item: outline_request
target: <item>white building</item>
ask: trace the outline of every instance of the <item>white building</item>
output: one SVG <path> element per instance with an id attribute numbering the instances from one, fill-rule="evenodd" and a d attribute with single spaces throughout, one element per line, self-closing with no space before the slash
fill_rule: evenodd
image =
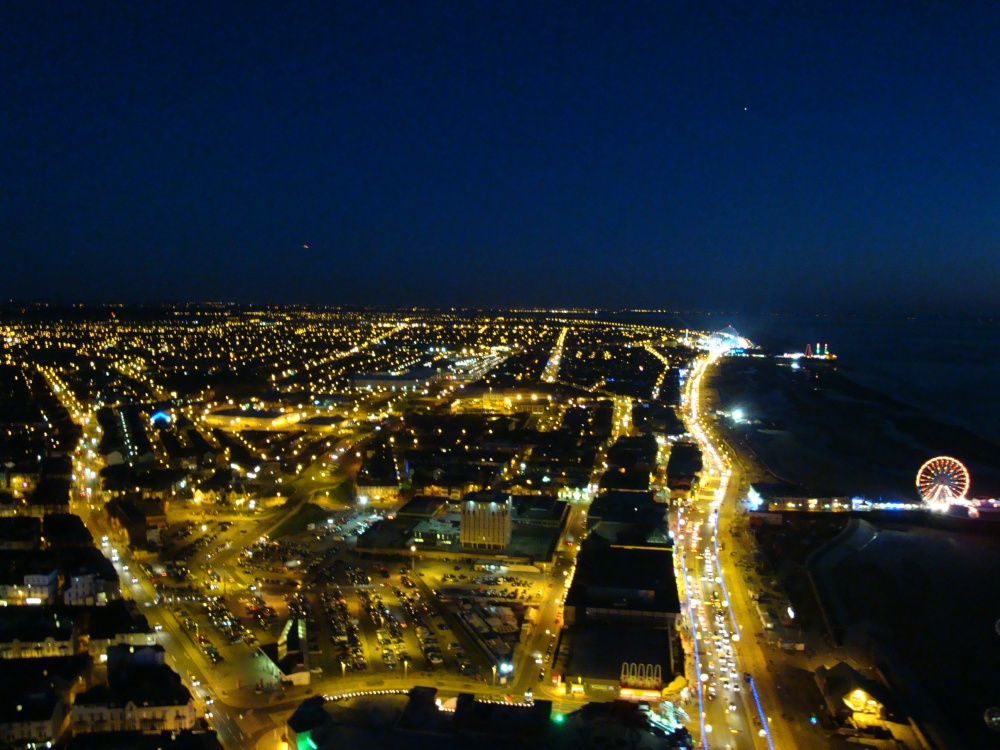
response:
<path id="1" fill-rule="evenodd" d="M 59 584 L 59 574 L 57 568 L 47 571 L 34 571 L 30 573 L 25 573 L 19 580 L 16 573 L 6 581 L 0 581 L 0 606 L 15 605 L 35 605 L 55 603 L 58 594 Z"/>
<path id="2" fill-rule="evenodd" d="M 512 530 L 512 503 L 510 497 L 491 494 L 483 496 L 469 496 L 461 502 L 460 539 L 462 547 L 473 549 L 505 550 L 510 543 Z"/>
<path id="3" fill-rule="evenodd" d="M 115 589 L 115 585 L 109 586 L 98 571 L 86 571 L 71 575 L 63 591 L 63 602 L 67 605 L 79 605 L 83 606 L 96 605 L 103 605 L 107 603 L 109 596 L 108 588 Z M 113 592 L 111 598 L 115 598 Z"/>
<path id="4" fill-rule="evenodd" d="M 81 733 L 137 730 L 146 732 L 159 731 L 177 731 L 194 729 L 198 718 L 197 711 L 191 698 L 175 703 L 168 701 L 154 701 L 152 705 L 147 705 L 148 701 L 125 700 L 109 695 L 98 695 L 96 691 L 91 691 L 79 697 L 72 707 L 72 721 L 74 733 Z"/>
<path id="5" fill-rule="evenodd" d="M 58 570 L 54 570 L 25 574 L 24 578 L 29 604 L 34 597 L 40 599 L 42 603 L 49 603 L 55 601 L 59 587 L 59 579 Z"/>
<path id="6" fill-rule="evenodd" d="M 133 730 L 152 732 L 189 730 L 195 727 L 198 715 L 191 692 L 181 682 L 179 675 L 163 663 L 161 648 L 159 653 L 128 651 L 130 664 L 122 665 L 119 657 L 109 659 L 108 684 L 97 686 L 77 696 L 72 708 L 72 725 L 75 733 Z"/>

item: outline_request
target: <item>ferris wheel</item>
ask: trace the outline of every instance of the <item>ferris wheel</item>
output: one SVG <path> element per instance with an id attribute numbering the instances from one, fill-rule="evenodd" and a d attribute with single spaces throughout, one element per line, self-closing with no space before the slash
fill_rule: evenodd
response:
<path id="1" fill-rule="evenodd" d="M 916 481 L 919 492 L 923 501 L 935 503 L 950 503 L 963 501 L 969 489 L 970 483 L 969 474 L 965 466 L 959 461 L 951 457 L 941 456 L 927 461 L 919 470 Z"/>

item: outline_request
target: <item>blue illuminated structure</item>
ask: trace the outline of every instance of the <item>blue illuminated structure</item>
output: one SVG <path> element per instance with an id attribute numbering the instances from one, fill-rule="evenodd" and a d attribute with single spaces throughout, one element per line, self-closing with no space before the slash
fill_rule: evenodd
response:
<path id="1" fill-rule="evenodd" d="M 764 713 L 761 705 L 756 687 L 755 680 L 751 676 L 750 685 L 754 699 L 762 724 L 769 749 L 774 750 L 774 746 L 769 727 L 767 718 Z"/>
<path id="2" fill-rule="evenodd" d="M 159 421 L 168 425 L 172 420 L 171 416 L 167 413 L 163 411 L 157 411 L 150 416 L 151 422 L 155 424 Z"/>

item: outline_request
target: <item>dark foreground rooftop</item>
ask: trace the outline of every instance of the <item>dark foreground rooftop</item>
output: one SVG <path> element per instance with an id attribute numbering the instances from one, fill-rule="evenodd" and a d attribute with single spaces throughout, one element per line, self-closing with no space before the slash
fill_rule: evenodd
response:
<path id="1" fill-rule="evenodd" d="M 682 728 L 670 732 L 650 719 L 650 714 L 637 704 L 622 702 L 590 704 L 566 716 L 553 714 L 551 702 L 543 701 L 527 706 L 482 701 L 467 693 L 445 701 L 444 708 L 437 706 L 439 697 L 435 688 L 415 687 L 409 694 L 367 695 L 326 702 L 318 696 L 306 700 L 289 719 L 287 726 L 292 746 L 307 737 L 307 745 L 318 750 L 338 750 L 349 747 L 386 747 L 395 750 L 507 750 L 574 750 L 581 747 L 628 747 L 637 750 L 667 750 L 693 747 L 688 732 Z"/>

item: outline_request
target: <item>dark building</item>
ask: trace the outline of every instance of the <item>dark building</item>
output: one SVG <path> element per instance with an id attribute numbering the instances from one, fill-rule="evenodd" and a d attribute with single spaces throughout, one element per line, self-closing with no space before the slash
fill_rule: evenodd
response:
<path id="1" fill-rule="evenodd" d="M 0 747 L 51 747 L 59 742 L 68 731 L 70 707 L 78 693 L 89 686 L 92 673 L 92 660 L 86 655 L 41 658 L 11 659 L 0 660 Z"/>
<path id="2" fill-rule="evenodd" d="M 588 527 L 613 543 L 641 546 L 672 546 L 669 536 L 666 505 L 656 502 L 652 491 L 641 492 L 627 491 L 608 491 L 598 496 L 592 503 L 588 512 Z"/>
<path id="3" fill-rule="evenodd" d="M 182 683 L 179 676 L 168 665 L 147 661 L 131 661 L 108 667 L 108 684 L 96 686 L 78 695 L 72 709 L 73 728 L 76 733 L 116 730 L 132 730 L 153 731 L 194 729 L 197 722 L 197 713 L 191 693 Z"/>
<path id="4" fill-rule="evenodd" d="M 667 484 L 672 496 L 681 497 L 689 495 L 694 489 L 702 469 L 702 457 L 700 449 L 695 443 L 679 442 L 674 444 L 671 450 L 667 465 Z"/>
<path id="5" fill-rule="evenodd" d="M 0 550 L 37 550 L 43 546 L 42 537 L 42 522 L 39 517 L 29 516 L 16 516 L 0 518 Z"/>
<path id="6" fill-rule="evenodd" d="M 150 549 L 157 545 L 159 531 L 166 526 L 166 512 L 162 501 L 134 496 L 113 498 L 106 504 L 105 511 L 113 528 L 126 537 L 131 549 Z"/>
<path id="7" fill-rule="evenodd" d="M 35 489 L 28 498 L 27 505 L 27 514 L 41 516 L 52 513 L 69 513 L 69 506 L 71 487 L 71 479 L 59 477 L 47 477 L 41 479 Z"/>
<path id="8" fill-rule="evenodd" d="M 683 669 L 683 659 L 675 624 L 681 609 L 670 547 L 648 547 L 618 546 L 596 533 L 591 533 L 581 546 L 577 561 L 577 571 L 564 603 L 565 625 L 561 635 L 552 677 L 565 681 L 568 693 L 606 696 L 609 688 L 625 698 L 657 699 Z"/>
<path id="9" fill-rule="evenodd" d="M 509 704 L 476 700 L 472 694 L 461 694 L 445 710 L 438 706 L 437 688 L 417 686 L 407 693 L 363 696 L 337 701 L 325 701 L 319 696 L 306 699 L 286 722 L 286 737 L 291 747 L 331 750 L 362 746 L 408 750 L 512 750 L 576 750 L 587 745 L 586 738 L 592 735 L 598 737 L 601 745 L 609 747 L 635 747 L 647 750 L 669 750 L 693 747 L 689 733 L 681 726 L 665 728 L 654 712 L 642 710 L 640 706 L 621 702 L 593 703 L 566 715 L 555 714 L 549 701 L 535 701 L 529 704 Z"/>
<path id="10" fill-rule="evenodd" d="M 688 432 L 672 406 L 656 403 L 638 403 L 633 406 L 632 413 L 633 426 L 637 429 L 655 436 L 674 440 L 678 439 Z"/>
<path id="11" fill-rule="evenodd" d="M 81 518 L 75 514 L 48 514 L 42 518 L 42 535 L 48 548 L 52 549 L 75 548 L 92 548 L 94 543 L 93 537 Z"/>

